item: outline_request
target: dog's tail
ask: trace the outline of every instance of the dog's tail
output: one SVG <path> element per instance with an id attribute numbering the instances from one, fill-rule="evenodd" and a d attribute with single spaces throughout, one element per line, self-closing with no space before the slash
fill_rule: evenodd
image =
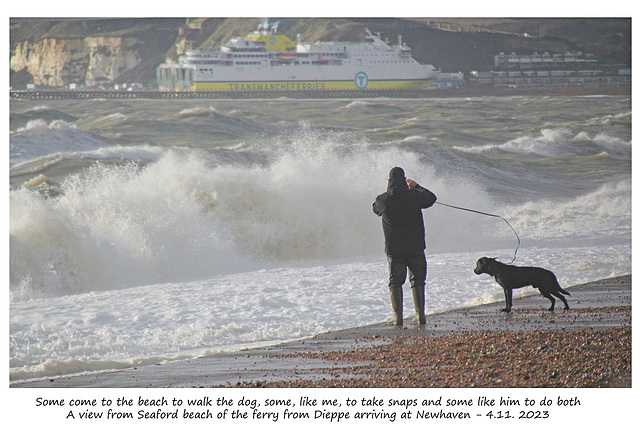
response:
<path id="1" fill-rule="evenodd" d="M 571 294 L 565 290 L 560 287 L 559 286 L 559 291 L 564 294 L 570 296 L 571 296 Z"/>

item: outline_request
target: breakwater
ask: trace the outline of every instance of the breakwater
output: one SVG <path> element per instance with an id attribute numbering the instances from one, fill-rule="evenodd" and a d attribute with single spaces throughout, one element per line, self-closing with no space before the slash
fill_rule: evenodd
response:
<path id="1" fill-rule="evenodd" d="M 601 87 L 530 87 L 512 88 L 489 86 L 468 86 L 466 87 L 423 90 L 381 90 L 325 91 L 321 92 L 301 91 L 220 92 L 185 92 L 148 90 L 10 90 L 10 99 L 35 100 L 111 99 L 276 99 L 285 97 L 295 99 L 349 99 L 387 97 L 392 98 L 421 98 L 477 96 L 532 96 L 539 95 L 562 96 L 593 95 L 631 95 L 631 86 Z"/>
<path id="2" fill-rule="evenodd" d="M 303 99 L 314 98 L 334 99 L 345 98 L 370 98 L 381 97 L 404 98 L 421 98 L 430 96 L 432 91 L 414 90 L 392 90 L 386 91 L 382 90 L 360 91 L 325 91 L 321 92 L 311 91 L 257 91 L 235 92 L 184 92 L 149 90 L 130 91 L 116 90 L 18 90 L 20 91 L 10 91 L 10 99 L 39 100 L 62 100 L 85 99 L 277 99 L 282 97 Z"/>

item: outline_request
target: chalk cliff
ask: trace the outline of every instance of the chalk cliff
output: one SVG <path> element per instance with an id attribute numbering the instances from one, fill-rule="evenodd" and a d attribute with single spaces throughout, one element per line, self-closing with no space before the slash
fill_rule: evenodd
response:
<path id="1" fill-rule="evenodd" d="M 80 39 L 65 39 L 47 38 L 41 41 L 35 42 L 26 41 L 18 43 L 10 59 L 10 69 L 17 72 L 25 69 L 33 78 L 34 84 L 50 86 L 64 86 L 72 83 L 85 84 L 89 86 L 95 86 L 111 83 L 124 73 L 135 68 L 141 63 L 142 59 L 137 49 L 140 43 L 134 38 L 108 37 L 87 37 Z"/>

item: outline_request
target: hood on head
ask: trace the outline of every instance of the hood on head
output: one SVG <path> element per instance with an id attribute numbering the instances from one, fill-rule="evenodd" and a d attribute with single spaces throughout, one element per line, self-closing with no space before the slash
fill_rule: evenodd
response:
<path id="1" fill-rule="evenodd" d="M 395 167 L 391 169 L 389 175 L 389 179 L 388 183 L 387 192 L 390 195 L 399 195 L 404 193 L 409 192 L 409 188 L 407 184 L 405 174 L 403 169 L 399 167 Z"/>

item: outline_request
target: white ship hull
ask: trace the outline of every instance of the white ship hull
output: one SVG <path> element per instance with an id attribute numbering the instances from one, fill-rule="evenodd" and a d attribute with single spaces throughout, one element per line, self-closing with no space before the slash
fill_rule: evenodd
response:
<path id="1" fill-rule="evenodd" d="M 433 66 L 420 64 L 411 55 L 408 46 L 400 44 L 391 46 L 376 36 L 369 34 L 372 43 L 333 42 L 312 44 L 294 44 L 287 37 L 263 30 L 241 39 L 234 39 L 220 50 L 200 50 L 188 52 L 177 65 L 163 64 L 158 69 L 158 84 L 161 90 L 205 92 L 313 92 L 374 90 L 427 90 L 439 73 Z"/>

